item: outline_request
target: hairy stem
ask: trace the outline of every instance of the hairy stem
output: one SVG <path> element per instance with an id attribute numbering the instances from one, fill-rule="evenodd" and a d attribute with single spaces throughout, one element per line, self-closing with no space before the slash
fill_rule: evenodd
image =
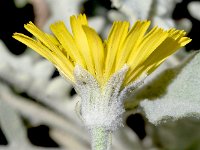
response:
<path id="1" fill-rule="evenodd" d="M 92 150 L 110 150 L 111 146 L 111 131 L 106 130 L 104 127 L 95 127 L 97 128 L 92 128 L 91 130 L 92 146 Z"/>

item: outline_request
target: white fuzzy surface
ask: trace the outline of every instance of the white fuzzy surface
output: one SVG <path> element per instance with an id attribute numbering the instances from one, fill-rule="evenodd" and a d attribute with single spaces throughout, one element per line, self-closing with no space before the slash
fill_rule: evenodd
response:
<path id="1" fill-rule="evenodd" d="M 74 72 L 76 80 L 76 89 L 82 100 L 81 103 L 81 108 L 80 113 L 85 124 L 88 128 L 98 127 L 99 126 L 104 127 L 109 130 L 113 130 L 117 129 L 121 124 L 122 126 L 122 115 L 124 111 L 123 104 L 123 100 L 119 96 L 121 84 L 123 83 L 124 77 L 128 69 L 128 66 L 124 66 L 121 70 L 113 75 L 108 82 L 106 86 L 102 89 L 101 90 L 97 82 L 91 74 L 90 74 L 85 70 L 79 66 L 77 65 Z"/>
<path id="2" fill-rule="evenodd" d="M 170 118 L 175 119 L 175 120 L 183 117 L 190 116 L 198 117 L 199 119 L 200 109 L 200 53 L 193 58 L 193 60 L 186 65 L 181 72 L 176 78 L 168 87 L 166 95 L 165 95 L 161 98 L 159 98 L 155 100 L 145 100 L 140 103 L 143 108 L 149 121 L 155 124 L 157 124 L 161 121 Z"/>
<path id="3" fill-rule="evenodd" d="M 200 20 L 200 15 L 199 11 L 200 7 L 200 2 L 198 1 L 193 1 L 195 2 L 190 2 L 188 6 L 188 9 L 191 15 L 195 18 L 199 20 Z"/>

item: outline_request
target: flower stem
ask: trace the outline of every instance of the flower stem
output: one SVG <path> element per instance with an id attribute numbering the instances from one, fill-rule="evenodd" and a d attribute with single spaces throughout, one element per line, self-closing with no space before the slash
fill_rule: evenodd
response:
<path id="1" fill-rule="evenodd" d="M 97 128 L 92 128 L 91 130 L 92 146 L 92 150 L 110 150 L 111 144 L 111 131 L 106 130 L 104 127 L 95 127 Z"/>

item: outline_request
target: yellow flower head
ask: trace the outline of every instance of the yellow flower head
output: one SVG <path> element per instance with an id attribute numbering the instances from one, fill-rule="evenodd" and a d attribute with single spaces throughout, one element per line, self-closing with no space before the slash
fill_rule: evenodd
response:
<path id="1" fill-rule="evenodd" d="M 94 76 L 94 77 L 98 82 L 100 86 L 104 86 L 111 76 L 122 68 L 125 64 L 129 66 L 129 69 L 124 80 L 123 87 L 133 82 L 137 79 L 144 73 L 148 75 L 158 67 L 164 60 L 178 49 L 191 41 L 189 37 L 184 37 L 186 33 L 182 30 L 177 30 L 173 28 L 169 30 L 164 30 L 158 27 L 153 28 L 147 32 L 150 25 L 150 21 L 137 21 L 129 30 L 129 23 L 125 21 L 118 21 L 114 22 L 108 37 L 105 41 L 102 41 L 98 34 L 89 26 L 85 15 L 71 16 L 70 20 L 72 31 L 72 35 L 68 30 L 62 20 L 51 25 L 50 28 L 53 34 L 48 34 L 43 32 L 39 29 L 31 22 L 25 25 L 25 28 L 36 37 L 36 40 L 20 33 L 15 33 L 13 37 L 28 46 L 53 63 L 60 72 L 67 78 L 73 82 L 75 81 L 73 72 L 76 64 L 81 66 Z"/>

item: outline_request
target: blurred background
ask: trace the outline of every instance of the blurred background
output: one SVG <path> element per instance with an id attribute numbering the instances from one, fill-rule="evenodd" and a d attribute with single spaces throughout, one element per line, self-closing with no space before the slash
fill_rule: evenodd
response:
<path id="1" fill-rule="evenodd" d="M 75 108 L 79 99 L 71 85 L 62 79 L 57 71 L 52 64 L 46 61 L 33 51 L 12 38 L 13 32 L 19 32 L 31 36 L 23 27 L 25 23 L 32 21 L 42 30 L 50 33 L 49 26 L 52 23 L 59 20 L 64 20 L 69 29 L 69 16 L 85 12 L 90 24 L 99 34 L 102 38 L 106 38 L 113 21 L 118 20 L 128 20 L 132 24 L 138 19 L 142 20 L 147 19 L 152 21 L 152 26 L 157 25 L 166 29 L 174 27 L 180 29 L 184 29 L 192 40 L 186 47 L 170 58 L 163 68 L 172 67 L 179 64 L 192 51 L 196 51 L 200 49 L 200 43 L 199 39 L 200 31 L 200 0 L 0 0 L 0 104 L 0 150 L 15 149 L 23 150 L 42 149 L 90 150 L 89 136 L 83 124 L 76 113 Z M 113 149 L 120 150 L 200 150 L 200 122 L 193 118 L 185 118 L 175 122 L 170 122 L 156 126 L 152 125 L 139 110 L 136 111 L 136 105 L 132 107 L 127 106 L 127 111 L 124 116 L 124 127 L 118 131 L 113 135 Z M 145 96 L 139 96 L 138 101 L 145 99 Z M 134 101 L 133 97 L 128 102 Z M 148 96 L 148 93 L 143 94 Z"/>

